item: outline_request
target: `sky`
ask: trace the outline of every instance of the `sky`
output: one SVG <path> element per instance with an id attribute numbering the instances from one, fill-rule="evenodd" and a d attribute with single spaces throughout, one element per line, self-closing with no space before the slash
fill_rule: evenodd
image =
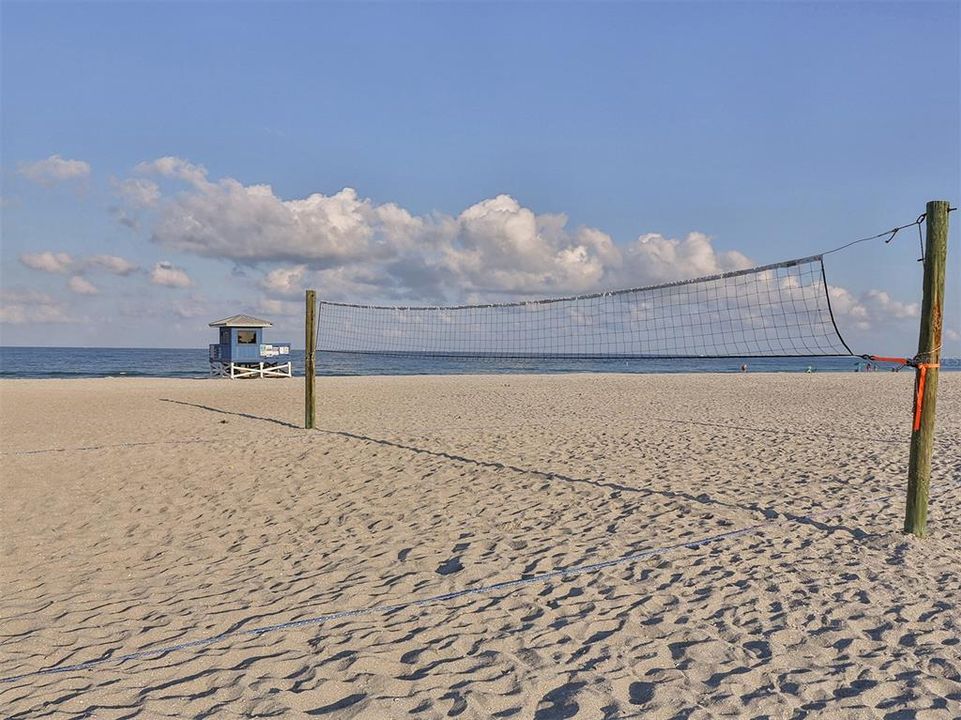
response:
<path id="1" fill-rule="evenodd" d="M 207 322 L 242 311 L 274 321 L 267 339 L 303 342 L 303 289 L 312 287 L 325 299 L 409 304 L 499 301 L 641 286 L 806 256 L 915 220 L 930 199 L 961 200 L 961 4 L 954 2 L 403 3 L 35 2 L 0 2 L 0 183 L 0 343 L 6 345 L 202 347 L 216 339 Z M 891 243 L 867 242 L 824 259 L 840 331 L 857 352 L 911 355 L 916 351 L 922 265 L 916 228 L 908 228 Z M 956 230 L 949 246 L 944 353 L 961 357 L 961 241 Z"/>

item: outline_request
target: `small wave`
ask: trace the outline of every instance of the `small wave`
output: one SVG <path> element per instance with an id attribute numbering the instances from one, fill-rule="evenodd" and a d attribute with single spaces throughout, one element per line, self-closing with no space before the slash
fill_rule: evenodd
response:
<path id="1" fill-rule="evenodd" d="M 170 378 L 203 379 L 209 376 L 198 372 L 172 371 L 165 372 L 161 371 L 154 372 L 144 371 L 109 371 L 99 372 L 63 370 L 59 371 L 29 370 L 20 370 L 14 371 L 0 370 L 0 379 L 115 379 L 119 380 L 127 378 Z"/>

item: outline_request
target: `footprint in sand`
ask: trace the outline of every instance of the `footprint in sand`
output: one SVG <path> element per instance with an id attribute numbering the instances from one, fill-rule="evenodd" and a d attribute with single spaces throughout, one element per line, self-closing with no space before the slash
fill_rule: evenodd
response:
<path id="1" fill-rule="evenodd" d="M 449 575 L 460 571 L 464 567 L 459 557 L 455 556 L 444 561 L 439 564 L 435 572 L 441 575 Z"/>
<path id="2" fill-rule="evenodd" d="M 649 702 L 653 698 L 655 688 L 654 683 L 638 681 L 632 683 L 629 687 L 629 702 L 633 705 L 642 705 Z"/>

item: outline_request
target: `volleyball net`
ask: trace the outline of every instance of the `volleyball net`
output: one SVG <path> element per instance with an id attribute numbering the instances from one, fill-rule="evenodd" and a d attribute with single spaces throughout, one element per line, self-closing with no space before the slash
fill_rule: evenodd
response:
<path id="1" fill-rule="evenodd" d="M 822 256 L 818 255 L 706 277 L 652 286 L 558 298 L 487 304 L 439 306 L 398 306 L 354 304 L 320 301 L 317 317 L 316 349 L 322 352 L 434 357 L 496 358 L 686 358 L 840 356 L 853 354 L 838 331 L 832 312 Z"/>

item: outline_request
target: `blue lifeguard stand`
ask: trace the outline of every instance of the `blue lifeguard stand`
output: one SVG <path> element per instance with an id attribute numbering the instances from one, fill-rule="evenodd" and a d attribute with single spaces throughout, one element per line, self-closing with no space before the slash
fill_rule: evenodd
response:
<path id="1" fill-rule="evenodd" d="M 246 315 L 240 314 L 209 323 L 209 326 L 219 328 L 219 343 L 209 345 L 210 373 L 212 377 L 226 377 L 231 379 L 261 377 L 291 377 L 290 342 L 263 343 L 263 329 L 272 326 L 271 322 Z"/>

